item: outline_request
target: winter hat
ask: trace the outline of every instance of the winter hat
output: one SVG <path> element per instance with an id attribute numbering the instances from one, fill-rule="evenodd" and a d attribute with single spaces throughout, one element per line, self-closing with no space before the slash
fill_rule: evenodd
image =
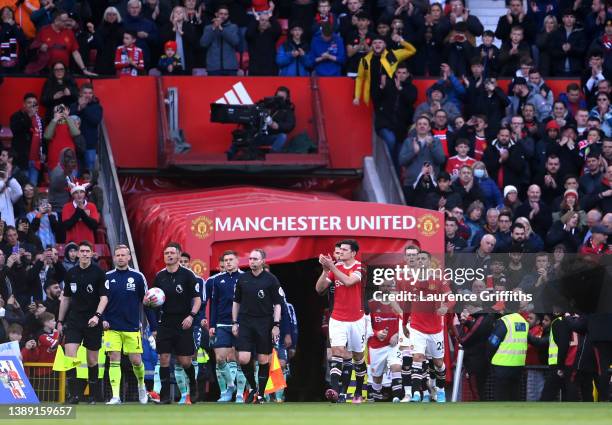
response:
<path id="1" fill-rule="evenodd" d="M 514 193 L 518 193 L 518 191 L 516 187 L 512 185 L 509 185 L 505 187 L 503 191 L 504 198 L 507 197 L 508 194 L 514 192 Z"/>
<path id="2" fill-rule="evenodd" d="M 175 53 L 177 50 L 177 44 L 175 41 L 169 40 L 171 41 L 167 41 L 164 45 L 164 50 L 168 49 L 172 49 Z"/>
<path id="3" fill-rule="evenodd" d="M 559 124 L 555 121 L 557 120 L 550 120 L 546 125 L 546 130 L 553 129 L 561 130 Z"/>
<path id="4" fill-rule="evenodd" d="M 579 197 L 579 195 L 577 191 L 573 189 L 569 189 L 564 192 L 564 199 L 572 196 L 577 200 Z"/>

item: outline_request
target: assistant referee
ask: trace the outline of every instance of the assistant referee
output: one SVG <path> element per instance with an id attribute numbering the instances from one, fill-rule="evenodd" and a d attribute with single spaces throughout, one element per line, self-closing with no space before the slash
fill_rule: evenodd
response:
<path id="1" fill-rule="evenodd" d="M 241 367 L 251 387 L 246 403 L 263 403 L 263 397 L 269 374 L 269 356 L 272 352 L 273 346 L 278 340 L 280 332 L 281 304 L 283 300 L 283 293 L 278 279 L 271 273 L 263 269 L 266 255 L 263 249 L 254 249 L 249 256 L 249 264 L 250 270 L 240 275 L 236 285 L 232 310 L 232 333 L 237 337 L 236 348 Z M 258 387 L 255 380 L 254 367 L 250 357 L 253 350 L 257 355 L 257 359 L 259 366 Z"/>
<path id="2" fill-rule="evenodd" d="M 195 371 L 191 361 L 196 349 L 194 343 L 192 327 L 201 305 L 201 299 L 197 289 L 197 280 L 193 272 L 179 265 L 181 246 L 176 243 L 169 243 L 165 248 L 163 254 L 166 267 L 157 273 L 152 286 L 163 289 L 166 299 L 161 308 L 161 316 L 156 336 L 157 353 L 159 353 L 161 390 L 160 394 L 161 404 L 170 404 L 170 357 L 172 353 L 176 354 L 178 363 L 182 366 L 189 380 L 189 385 L 191 404 L 196 403 L 198 399 L 198 393 Z"/>
<path id="3" fill-rule="evenodd" d="M 108 283 L 104 271 L 96 265 L 92 264 L 93 248 L 89 242 L 84 241 L 79 244 L 78 251 L 79 263 L 65 274 L 65 286 L 60 304 L 57 325 L 58 332 L 64 335 L 66 359 L 74 365 L 78 364 L 77 351 L 81 342 L 86 349 L 88 372 L 88 380 L 90 391 L 90 404 L 94 404 L 100 397 L 100 389 L 98 383 L 98 353 L 101 347 L 103 329 L 101 318 L 108 302 Z M 66 372 L 67 382 L 70 395 L 66 403 L 79 404 L 79 386 L 75 367 Z"/>

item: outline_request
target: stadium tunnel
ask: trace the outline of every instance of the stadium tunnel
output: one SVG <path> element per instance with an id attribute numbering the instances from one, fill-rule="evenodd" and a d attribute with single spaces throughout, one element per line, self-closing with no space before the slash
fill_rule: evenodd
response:
<path id="1" fill-rule="evenodd" d="M 142 271 L 151 282 L 156 272 L 164 267 L 162 253 L 164 246 L 171 241 L 179 242 L 185 251 L 191 254 L 193 271 L 205 278 L 218 271 L 218 258 L 226 250 L 238 251 L 241 269 L 248 267 L 248 253 L 255 248 L 263 248 L 267 255 L 266 261 L 283 286 L 288 301 L 295 305 L 299 334 L 296 356 L 292 361 L 287 393 L 288 400 L 297 401 L 319 400 L 325 385 L 325 338 L 321 327 L 328 298 L 319 296 L 313 288 L 322 270 L 317 260 L 320 253 L 332 253 L 335 242 L 347 238 L 354 238 L 361 244 L 358 259 L 362 260 L 370 255 L 401 252 L 408 239 L 418 240 L 421 246 L 433 253 L 442 253 L 444 246 L 443 218 L 441 213 L 403 206 L 349 201 L 334 194 L 298 192 L 242 186 L 225 188 L 182 190 L 166 190 L 132 193 L 127 198 L 129 218 Z"/>

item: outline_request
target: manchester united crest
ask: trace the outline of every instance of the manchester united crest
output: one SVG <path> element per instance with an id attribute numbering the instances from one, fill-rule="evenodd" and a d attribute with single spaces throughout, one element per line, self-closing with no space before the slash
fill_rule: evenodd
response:
<path id="1" fill-rule="evenodd" d="M 193 259 L 191 263 L 191 268 L 193 272 L 197 275 L 201 277 L 205 276 L 208 271 L 208 267 L 206 263 L 203 261 L 199 259 Z"/>
<path id="2" fill-rule="evenodd" d="M 436 234 L 440 228 L 440 220 L 435 216 L 431 214 L 426 214 L 418 218 L 417 223 L 417 227 L 420 233 L 424 236 L 432 236 Z"/>
<path id="3" fill-rule="evenodd" d="M 197 238 L 202 239 L 207 238 L 210 234 L 212 230 L 212 226 L 213 222 L 209 217 L 205 216 L 200 216 L 193 220 L 191 226 L 191 230 Z"/>

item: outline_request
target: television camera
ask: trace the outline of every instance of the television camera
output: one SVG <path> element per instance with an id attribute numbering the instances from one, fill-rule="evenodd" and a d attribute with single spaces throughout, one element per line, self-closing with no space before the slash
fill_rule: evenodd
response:
<path id="1" fill-rule="evenodd" d="M 265 151 L 259 148 L 256 143 L 256 138 L 261 135 L 268 135 L 268 126 L 273 122 L 272 115 L 276 110 L 282 109 L 285 102 L 283 98 L 278 96 L 272 96 L 263 99 L 252 105 L 232 105 L 213 103 L 211 105 L 211 122 L 230 124 L 237 124 L 240 126 L 232 131 L 232 145 L 228 153 L 228 160 L 246 160 L 265 159 Z"/>

